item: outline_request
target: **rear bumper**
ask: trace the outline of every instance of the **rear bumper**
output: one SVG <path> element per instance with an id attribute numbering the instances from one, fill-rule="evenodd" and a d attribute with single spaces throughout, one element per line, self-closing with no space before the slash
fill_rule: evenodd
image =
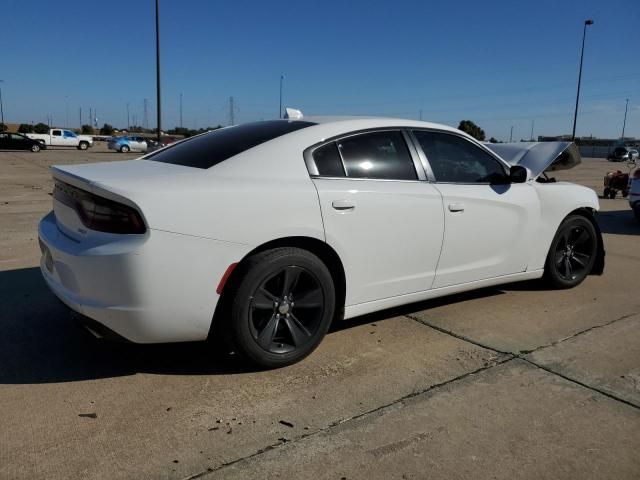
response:
<path id="1" fill-rule="evenodd" d="M 43 253 L 40 266 L 45 281 L 56 296 L 74 311 L 97 322 L 128 340 L 137 343 L 158 343 L 203 340 L 207 338 L 218 298 L 216 286 L 229 264 L 239 261 L 251 248 L 245 246 L 149 229 L 146 235 L 123 235 L 115 242 L 112 235 L 106 242 L 87 245 L 70 238 L 59 230 L 53 212 L 42 219 L 39 226 L 39 237 Z"/>

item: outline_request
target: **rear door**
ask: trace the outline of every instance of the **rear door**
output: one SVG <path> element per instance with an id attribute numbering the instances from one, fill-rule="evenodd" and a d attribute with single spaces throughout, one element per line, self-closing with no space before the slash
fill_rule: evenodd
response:
<path id="1" fill-rule="evenodd" d="M 435 187 L 428 183 L 415 151 L 406 134 L 399 130 L 383 130 L 356 134 L 326 143 L 305 152 L 307 163 L 319 196 L 327 243 L 337 251 L 343 261 L 346 275 L 346 306 L 427 290 L 432 286 L 442 243 L 443 229 L 443 211 L 441 195 Z"/>
<path id="2" fill-rule="evenodd" d="M 63 146 L 65 145 L 62 133 L 62 130 L 58 129 L 55 129 L 51 130 L 50 140 L 50 144 L 53 146 Z"/>
<path id="3" fill-rule="evenodd" d="M 508 182 L 508 166 L 494 156 L 486 149 L 462 136 L 447 132 L 418 130 L 413 132 L 419 154 L 425 155 L 435 182 L 435 186 L 442 195 L 444 207 L 445 230 L 443 246 L 433 288 L 450 286 L 517 273 L 525 271 L 528 265 L 529 247 L 540 218 L 540 209 L 538 197 L 534 187 L 528 183 L 512 184 Z"/>

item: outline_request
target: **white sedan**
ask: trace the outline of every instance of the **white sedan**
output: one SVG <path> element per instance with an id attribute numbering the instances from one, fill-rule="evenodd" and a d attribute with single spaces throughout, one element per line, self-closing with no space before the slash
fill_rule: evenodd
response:
<path id="1" fill-rule="evenodd" d="M 261 367 L 278 367 L 296 362 L 315 350 L 334 319 L 345 319 L 396 306 L 492 285 L 544 277 L 554 288 L 576 287 L 589 274 L 601 274 L 605 265 L 602 238 L 593 216 L 599 207 L 596 192 L 582 186 L 552 181 L 544 171 L 571 167 L 581 160 L 575 145 L 568 143 L 481 144 L 461 131 L 439 124 L 384 118 L 303 119 L 298 111 L 295 119 L 264 121 L 225 128 L 191 138 L 136 160 L 54 167 L 53 211 L 39 223 L 42 274 L 51 289 L 98 336 L 118 336 L 137 343 L 191 341 L 223 336 L 230 341 L 235 351 Z"/>

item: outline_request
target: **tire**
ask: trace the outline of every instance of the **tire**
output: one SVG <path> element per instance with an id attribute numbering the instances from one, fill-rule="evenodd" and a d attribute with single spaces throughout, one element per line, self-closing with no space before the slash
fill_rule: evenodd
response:
<path id="1" fill-rule="evenodd" d="M 592 270 L 597 256 L 598 248 L 598 239 L 596 230 L 592 222 L 586 217 L 579 215 L 569 215 L 561 224 L 551 244 L 545 265 L 544 279 L 552 288 L 563 289 L 572 288 L 580 284 Z"/>
<path id="2" fill-rule="evenodd" d="M 41 148 L 41 147 L 39 143 L 34 143 L 33 145 L 32 143 L 30 150 L 35 153 L 40 152 Z"/>
<path id="3" fill-rule="evenodd" d="M 628 192 L 629 194 L 628 190 L 624 189 L 621 192 L 623 198 L 627 198 L 628 196 Z"/>
<path id="4" fill-rule="evenodd" d="M 609 194 L 609 198 L 611 199 L 615 199 L 617 192 L 615 189 L 610 189 Z"/>
<path id="5" fill-rule="evenodd" d="M 128 153 L 130 151 L 130 147 L 126 145 L 122 145 L 120 148 L 120 152 L 123 153 Z"/>
<path id="6" fill-rule="evenodd" d="M 88 143 L 83 141 L 79 143 L 78 148 L 80 150 L 87 150 L 89 146 Z"/>
<path id="7" fill-rule="evenodd" d="M 607 198 L 609 197 L 610 189 L 607 187 L 605 187 L 603 193 L 603 198 Z"/>
<path id="8" fill-rule="evenodd" d="M 259 253 L 248 259 L 242 267 L 236 289 L 232 292 L 233 298 L 228 316 L 227 335 L 235 351 L 252 364 L 261 368 L 278 368 L 298 362 L 314 351 L 325 335 L 331 323 L 335 310 L 335 292 L 333 280 L 327 267 L 318 257 L 308 251 L 298 248 L 282 247 Z"/>

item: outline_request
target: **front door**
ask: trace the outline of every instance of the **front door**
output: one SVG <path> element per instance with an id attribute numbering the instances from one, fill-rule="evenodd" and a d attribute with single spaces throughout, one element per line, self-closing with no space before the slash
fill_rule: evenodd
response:
<path id="1" fill-rule="evenodd" d="M 444 242 L 433 288 L 450 286 L 522 272 L 526 270 L 529 256 L 529 245 L 532 240 L 540 215 L 538 198 L 534 187 L 528 183 L 514 184 L 508 183 L 508 167 L 483 148 L 461 136 L 438 131 L 415 131 L 414 134 L 428 161 L 438 189 L 443 199 L 445 222 Z"/>

